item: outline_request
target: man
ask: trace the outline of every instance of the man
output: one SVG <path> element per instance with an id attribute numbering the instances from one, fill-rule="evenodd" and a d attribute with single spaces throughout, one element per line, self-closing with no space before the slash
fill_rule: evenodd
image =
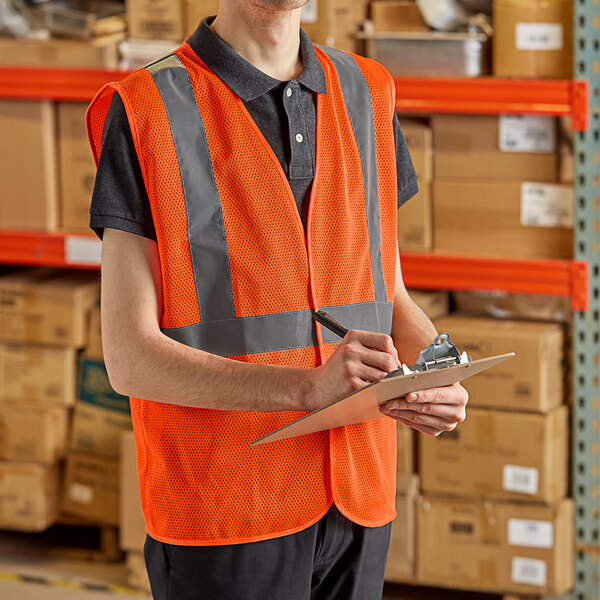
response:
<path id="1" fill-rule="evenodd" d="M 395 419 L 432 436 L 454 428 L 465 417 L 466 391 L 459 385 L 421 392 L 388 404 L 381 412 L 388 418 L 250 448 L 251 441 L 388 374 L 400 360 L 410 364 L 436 334 L 433 325 L 408 297 L 402 281 L 396 239 L 396 208 L 417 192 L 414 171 L 395 117 L 393 82 L 385 70 L 372 61 L 329 49 L 314 48 L 299 28 L 301 0 L 222 0 L 218 17 L 204 20 L 193 35 L 174 53 L 99 91 L 88 112 L 88 132 L 99 170 L 91 208 L 91 227 L 103 237 L 102 280 L 103 343 L 108 374 L 116 390 L 131 397 L 141 495 L 147 533 L 145 558 L 155 599 L 380 599 L 395 496 Z M 351 331 L 341 341 L 312 323 L 311 312 L 323 307 Z"/>

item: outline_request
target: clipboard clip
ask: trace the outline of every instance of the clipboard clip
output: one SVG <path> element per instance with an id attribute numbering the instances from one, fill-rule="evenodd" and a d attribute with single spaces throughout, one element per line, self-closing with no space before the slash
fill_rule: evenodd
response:
<path id="1" fill-rule="evenodd" d="M 435 338 L 432 343 L 421 351 L 415 364 L 408 366 L 402 364 L 401 368 L 388 374 L 387 377 L 391 377 L 401 375 L 406 375 L 418 372 L 425 372 L 437 369 L 441 369 L 470 362 L 472 358 L 468 356 L 466 352 L 460 353 L 455 345 L 450 342 L 450 337 L 448 333 L 442 333 Z"/>

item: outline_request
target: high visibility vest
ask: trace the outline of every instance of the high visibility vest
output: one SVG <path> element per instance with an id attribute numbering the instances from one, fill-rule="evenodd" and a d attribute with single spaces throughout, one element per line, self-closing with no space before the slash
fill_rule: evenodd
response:
<path id="1" fill-rule="evenodd" d="M 113 93 L 119 93 L 124 103 L 155 224 L 164 298 L 160 324 L 163 334 L 184 344 L 237 361 L 314 368 L 326 361 L 340 341 L 335 335 L 312 324 L 312 310 L 324 309 L 347 327 L 390 334 L 395 273 L 397 185 L 393 129 L 394 83 L 385 69 L 371 60 L 327 48 L 314 47 L 326 75 L 327 93 L 317 99 L 316 164 L 305 233 L 282 166 L 240 100 L 184 42 L 175 52 L 99 90 L 87 112 L 88 135 L 96 163 L 101 153 L 103 126 Z M 254 447 L 249 442 L 306 414 L 302 412 L 219 411 L 130 398 L 142 505 L 148 534 L 159 541 L 181 545 L 216 545 L 256 541 L 301 531 L 322 517 L 333 502 L 346 517 L 363 526 L 381 526 L 395 518 L 396 425 L 389 417 Z"/>

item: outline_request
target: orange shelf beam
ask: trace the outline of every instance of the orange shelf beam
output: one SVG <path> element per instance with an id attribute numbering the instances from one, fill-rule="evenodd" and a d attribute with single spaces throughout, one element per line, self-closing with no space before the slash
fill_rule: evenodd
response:
<path id="1" fill-rule="evenodd" d="M 431 254 L 423 254 L 401 253 L 403 279 L 407 287 L 419 289 L 476 290 L 495 290 L 516 293 L 563 296 L 570 297 L 573 311 L 586 311 L 589 305 L 588 288 L 588 264 L 584 261 L 554 260 L 530 260 L 457 256 L 446 256 Z"/>
<path id="2" fill-rule="evenodd" d="M 589 83 L 585 80 L 542 80 L 482 78 L 462 78 L 396 77 L 396 110 L 405 113 L 517 114 L 533 114 L 553 116 L 571 115 L 572 125 L 574 131 L 584 131 L 588 129 L 589 99 Z"/>
<path id="3" fill-rule="evenodd" d="M 589 83 L 584 80 L 542 80 L 482 78 L 414 78 L 396 77 L 396 109 L 402 113 L 527 114 L 552 115 L 556 116 L 571 115 L 574 131 L 584 131 L 588 129 L 589 99 Z M 122 79 L 128 71 L 109 71 L 98 69 L 19 67 L 1 66 L 0 71 L 0 98 L 50 99 L 68 101 L 90 101 L 101 86 L 108 82 Z"/>
<path id="4" fill-rule="evenodd" d="M 93 235 L 38 232 L 12 231 L 0 231 L 0 264 L 91 269 L 98 269 L 100 265 L 101 242 Z"/>
<path id="5" fill-rule="evenodd" d="M 96 69 L 68 68 L 9 67 L 3 65 L 0 69 L 0 98 L 17 99 L 46 99 L 60 101 L 72 101 L 89 102 L 100 88 L 105 84 L 112 81 L 118 81 L 127 75 L 128 71 L 115 71 Z"/>
<path id="6" fill-rule="evenodd" d="M 453 256 L 430 254 L 401 253 L 403 278 L 407 287 L 419 289 L 474 290 L 499 290 L 513 293 L 565 296 L 570 297 L 572 308 L 577 311 L 588 310 L 588 264 L 584 261 L 552 260 L 531 260 Z M 0 231 L 0 264 L 61 267 L 91 269 L 98 269 L 100 265 L 101 243 L 94 235 L 17 231 Z"/>

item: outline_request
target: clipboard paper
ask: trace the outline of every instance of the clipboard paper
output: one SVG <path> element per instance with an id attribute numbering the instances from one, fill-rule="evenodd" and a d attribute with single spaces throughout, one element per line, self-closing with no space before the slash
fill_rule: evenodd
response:
<path id="1" fill-rule="evenodd" d="M 407 395 L 408 393 L 438 387 L 449 386 L 497 365 L 516 354 L 509 353 L 476 360 L 471 362 L 433 370 L 386 378 L 371 384 L 327 406 L 312 412 L 252 442 L 252 446 L 312 433 L 338 427 L 385 418 L 379 411 L 379 406 L 391 400 Z"/>

